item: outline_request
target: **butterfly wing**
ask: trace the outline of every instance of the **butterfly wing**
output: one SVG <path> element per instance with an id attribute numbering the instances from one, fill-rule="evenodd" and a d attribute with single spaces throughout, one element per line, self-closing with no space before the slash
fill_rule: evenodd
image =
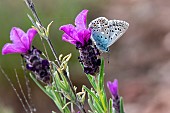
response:
<path id="1" fill-rule="evenodd" d="M 102 50 L 100 51 L 108 52 L 109 49 L 107 48 L 110 46 L 115 42 L 125 33 L 129 26 L 130 25 L 126 22 L 121 20 L 108 20 L 107 18 L 103 17 L 99 17 L 94 20 L 89 24 L 89 28 L 93 29 L 92 30 L 92 34 L 91 38 L 96 45 L 98 49 Z"/>
<path id="2" fill-rule="evenodd" d="M 108 37 L 109 35 L 109 30 L 107 28 L 109 24 L 108 23 L 108 19 L 107 19 L 104 17 L 101 17 L 97 18 L 94 20 L 89 24 L 89 28 L 93 29 L 92 30 L 92 34 L 91 38 L 99 50 L 106 52 L 107 52 L 108 49 L 107 46 L 109 42 L 108 43 L 109 39 Z"/>
<path id="3" fill-rule="evenodd" d="M 125 33 L 129 26 L 130 25 L 126 22 L 121 20 L 109 20 L 108 24 L 109 22 L 109 29 L 108 27 L 109 31 L 109 37 L 108 35 L 109 41 L 107 42 L 109 42 L 107 46 L 108 47 L 112 45 L 114 43 Z"/>
<path id="4" fill-rule="evenodd" d="M 107 52 L 108 48 L 107 49 L 108 42 L 108 38 L 106 38 L 106 37 L 103 33 L 99 32 L 92 32 L 92 39 L 93 41 L 99 50 L 100 49 L 102 51 Z"/>

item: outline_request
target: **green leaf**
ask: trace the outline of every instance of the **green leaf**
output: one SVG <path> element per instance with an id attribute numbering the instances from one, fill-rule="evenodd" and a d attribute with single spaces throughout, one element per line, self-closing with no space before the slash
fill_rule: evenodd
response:
<path id="1" fill-rule="evenodd" d="M 71 100 L 75 101 L 76 98 L 73 92 L 70 87 L 70 84 L 69 86 L 67 79 L 66 81 L 66 77 L 62 74 L 64 73 L 59 74 L 61 75 L 61 78 L 63 82 L 62 84 L 64 84 L 65 88 L 65 90 L 64 90 L 71 98 Z M 67 72 L 66 71 L 66 73 L 67 73 Z"/>
<path id="2" fill-rule="evenodd" d="M 107 98 L 104 87 L 104 60 L 102 57 L 101 63 L 100 72 L 97 78 L 98 78 L 98 81 L 96 81 L 97 88 L 96 91 L 99 96 L 99 98 L 102 104 L 102 106 L 105 112 L 109 111 L 108 110 L 108 105 Z"/>
<path id="3" fill-rule="evenodd" d="M 47 38 L 49 35 L 49 33 L 50 27 L 53 22 L 52 20 L 48 25 L 47 27 L 46 34 Z"/>
<path id="4" fill-rule="evenodd" d="M 100 73 L 98 77 L 99 85 L 100 90 L 102 91 L 103 88 L 104 90 L 104 59 L 102 57 L 101 62 Z"/>
<path id="5" fill-rule="evenodd" d="M 93 112 L 93 113 L 97 110 L 96 109 L 93 104 L 92 99 L 89 93 L 88 94 L 88 103 L 90 107 Z"/>
<path id="6" fill-rule="evenodd" d="M 63 90 L 66 91 L 67 91 L 67 87 L 65 85 L 61 80 L 62 79 L 60 79 L 58 74 L 59 74 L 56 70 L 53 75 L 55 80 L 56 87 L 58 87 L 58 88 Z"/>
<path id="7" fill-rule="evenodd" d="M 95 92 L 94 92 L 90 90 L 85 86 L 82 87 L 88 92 L 88 95 L 90 95 L 93 101 L 93 105 L 96 109 L 99 113 L 100 112 L 104 113 L 104 111 L 101 103 L 99 97 L 96 96 Z"/>
<path id="8" fill-rule="evenodd" d="M 125 113 L 124 110 L 123 98 L 121 96 L 120 98 L 120 113 Z"/>
<path id="9" fill-rule="evenodd" d="M 30 73 L 30 76 L 33 80 L 43 92 L 49 96 L 52 100 L 54 100 L 53 96 L 47 92 L 45 88 L 38 82 L 34 76 Z"/>
<path id="10" fill-rule="evenodd" d="M 51 91 L 51 92 L 55 98 L 55 100 L 53 100 L 56 105 L 61 112 L 64 113 L 64 110 L 62 108 L 63 103 L 62 102 L 60 99 L 61 97 L 56 93 L 58 92 Z"/>
<path id="11" fill-rule="evenodd" d="M 67 89 L 69 92 L 70 88 L 69 85 L 65 77 L 62 73 L 60 73 L 61 77 L 62 80 L 64 85 L 66 85 L 64 86 L 69 89 Z M 66 73 L 67 73 L 67 72 L 66 71 Z"/>
<path id="12" fill-rule="evenodd" d="M 97 111 L 97 113 L 105 113 L 103 109 L 101 104 L 97 103 L 94 101 L 93 100 L 93 104 Z"/>
<path id="13" fill-rule="evenodd" d="M 103 98 L 105 105 L 106 109 L 108 109 L 108 107 L 107 96 L 105 90 L 103 92 Z"/>
<path id="14" fill-rule="evenodd" d="M 94 89 L 98 89 L 97 88 L 94 76 L 93 76 L 89 74 L 86 75 L 87 77 Z"/>
<path id="15" fill-rule="evenodd" d="M 89 93 L 88 96 L 89 99 L 88 99 L 91 103 L 90 102 L 91 106 L 91 107 L 93 111 L 93 113 L 104 113 L 104 111 L 101 106 L 101 104 L 97 103 L 94 98 L 93 99 Z M 93 90 L 92 93 L 94 93 Z"/>
<path id="16" fill-rule="evenodd" d="M 97 103 L 101 104 L 98 98 L 97 96 L 96 98 L 96 94 L 95 94 L 89 90 L 86 86 L 83 85 L 83 87 L 92 97 Z"/>
<path id="17" fill-rule="evenodd" d="M 109 113 L 113 113 L 113 101 L 110 97 L 109 102 Z"/>
<path id="18" fill-rule="evenodd" d="M 102 107 L 106 113 L 108 111 L 107 106 L 107 100 L 104 99 L 106 99 L 106 95 L 104 95 L 105 93 L 104 92 L 100 92 L 99 97 L 102 104 Z"/>

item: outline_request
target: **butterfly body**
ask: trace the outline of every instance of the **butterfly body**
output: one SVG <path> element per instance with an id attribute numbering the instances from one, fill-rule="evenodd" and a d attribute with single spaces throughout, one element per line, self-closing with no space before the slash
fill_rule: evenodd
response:
<path id="1" fill-rule="evenodd" d="M 92 33 L 91 38 L 99 50 L 103 52 L 108 52 L 109 50 L 109 46 L 110 46 L 114 43 L 125 33 L 129 26 L 130 25 L 126 22 L 121 20 L 108 20 L 107 18 L 103 17 L 99 17 L 94 20 L 89 24 L 89 28 L 93 29 L 92 30 Z"/>

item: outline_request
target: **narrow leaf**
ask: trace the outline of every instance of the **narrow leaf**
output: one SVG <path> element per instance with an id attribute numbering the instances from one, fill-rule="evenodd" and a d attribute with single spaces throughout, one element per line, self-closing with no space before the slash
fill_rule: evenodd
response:
<path id="1" fill-rule="evenodd" d="M 90 107 L 93 112 L 94 113 L 96 110 L 93 104 L 92 99 L 89 93 L 88 94 L 88 103 Z"/>
<path id="2" fill-rule="evenodd" d="M 45 89 L 34 77 L 30 72 L 30 76 L 33 80 L 39 87 L 42 91 L 46 94 L 53 100 L 54 99 L 53 96 L 48 93 Z"/>
<path id="3" fill-rule="evenodd" d="M 124 98 L 120 97 L 120 113 L 125 113 L 124 110 L 123 99 Z"/>
<path id="4" fill-rule="evenodd" d="M 104 59 L 102 57 L 101 62 L 100 73 L 98 77 L 99 85 L 100 90 L 102 90 L 104 87 Z"/>
<path id="5" fill-rule="evenodd" d="M 52 20 L 48 25 L 47 27 L 46 34 L 47 38 L 49 35 L 49 31 L 50 27 L 53 22 Z"/>
<path id="6" fill-rule="evenodd" d="M 97 89 L 97 87 L 95 83 L 95 80 L 93 76 L 89 74 L 86 75 L 87 77 L 94 89 Z"/>
<path id="7" fill-rule="evenodd" d="M 113 101 L 110 97 L 109 102 L 109 113 L 113 113 Z"/>
<path id="8" fill-rule="evenodd" d="M 97 96 L 92 92 L 85 86 L 82 87 L 92 96 L 92 97 L 96 102 L 100 104 L 100 102 L 98 98 L 99 97 L 95 97 Z"/>
<path id="9" fill-rule="evenodd" d="M 102 108 L 102 103 L 100 101 L 99 97 L 96 96 L 95 92 L 93 92 L 90 90 L 85 86 L 82 87 L 88 92 L 88 94 L 92 97 L 93 103 L 94 108 L 95 107 L 98 112 L 104 112 Z"/>

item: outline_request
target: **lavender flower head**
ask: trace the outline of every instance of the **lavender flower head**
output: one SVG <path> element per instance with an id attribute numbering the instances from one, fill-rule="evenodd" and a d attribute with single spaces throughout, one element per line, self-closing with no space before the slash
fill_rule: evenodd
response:
<path id="1" fill-rule="evenodd" d="M 11 30 L 10 35 L 10 39 L 12 42 L 13 43 L 8 43 L 4 45 L 2 51 L 2 55 L 8 54 L 21 53 L 19 54 L 27 53 L 31 46 L 32 42 L 32 41 L 37 33 L 37 31 L 35 29 L 31 28 L 26 32 L 28 33 L 26 33 L 22 30 L 20 28 L 14 27 Z"/>
<path id="2" fill-rule="evenodd" d="M 19 29 L 21 28 L 13 27 L 10 33 L 10 39 L 12 42 L 13 43 L 9 43 L 5 44 L 3 48 L 2 49 L 2 55 L 18 53 L 25 59 L 26 63 L 26 68 L 31 71 L 36 75 L 36 78 L 44 82 L 45 83 L 49 84 L 50 82 L 50 73 L 49 69 L 50 69 L 48 60 L 41 58 L 41 51 L 35 48 L 36 47 L 31 48 L 31 45 L 34 38 L 37 33 L 37 31 L 36 30 L 32 28 L 28 29 L 27 33 L 26 34 L 23 30 Z"/>
<path id="3" fill-rule="evenodd" d="M 88 10 L 83 10 L 83 11 L 79 13 L 75 20 L 75 23 L 76 27 L 71 24 L 64 25 L 59 28 L 61 30 L 65 32 L 62 37 L 62 41 L 63 40 L 77 46 L 78 48 L 83 46 L 89 41 L 91 34 L 91 33 L 90 29 L 87 29 L 86 26 L 86 21 Z"/>
<path id="4" fill-rule="evenodd" d="M 117 98 L 118 98 L 118 80 L 116 78 L 113 82 L 109 81 L 107 82 L 107 86 L 112 96 L 112 97 Z"/>
<path id="5" fill-rule="evenodd" d="M 95 46 L 92 45 L 92 42 L 90 38 L 91 36 L 91 30 L 87 28 L 86 27 L 86 21 L 88 10 L 82 10 L 77 16 L 75 20 L 75 23 L 76 27 L 71 24 L 64 25 L 59 28 L 60 30 L 64 31 L 64 34 L 62 36 L 62 40 L 63 40 L 72 44 L 76 46 L 76 47 L 79 51 L 80 55 L 80 57 L 78 57 L 79 61 L 84 67 L 84 72 L 87 74 L 95 75 L 99 70 L 100 62 L 101 62 L 99 58 L 98 60 L 98 57 L 100 54 L 98 50 Z"/>

